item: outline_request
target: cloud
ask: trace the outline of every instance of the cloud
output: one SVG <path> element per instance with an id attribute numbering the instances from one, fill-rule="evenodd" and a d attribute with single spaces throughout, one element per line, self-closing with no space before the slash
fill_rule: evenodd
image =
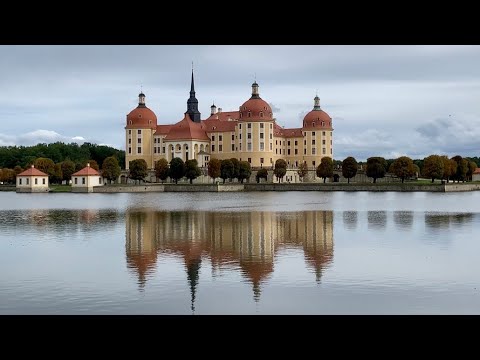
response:
<path id="1" fill-rule="evenodd" d="M 281 111 L 281 109 L 277 107 L 272 103 L 269 103 L 269 104 L 272 109 L 273 113 L 277 113 Z"/>
<path id="2" fill-rule="evenodd" d="M 62 135 L 54 131 L 48 130 L 44 130 L 41 129 L 23 134 L 15 135 L 10 135 L 0 134 L 0 146 L 8 146 L 21 145 L 28 146 L 35 145 L 39 143 L 48 143 L 59 142 L 70 143 L 74 142 L 80 144 L 84 143 L 86 141 L 84 137 L 80 136 L 75 136 L 73 137 Z"/>

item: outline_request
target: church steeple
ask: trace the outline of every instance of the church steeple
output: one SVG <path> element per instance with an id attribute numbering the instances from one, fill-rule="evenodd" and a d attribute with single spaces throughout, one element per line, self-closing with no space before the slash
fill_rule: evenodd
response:
<path id="1" fill-rule="evenodd" d="M 200 123 L 200 117 L 201 115 L 198 109 L 198 101 L 195 96 L 194 80 L 193 65 L 192 63 L 191 87 L 190 94 L 190 96 L 187 102 L 187 110 L 186 112 L 194 122 Z"/>

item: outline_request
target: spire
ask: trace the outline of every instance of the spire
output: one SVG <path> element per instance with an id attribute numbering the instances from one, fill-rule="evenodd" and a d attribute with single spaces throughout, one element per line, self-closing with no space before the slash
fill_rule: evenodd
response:
<path id="1" fill-rule="evenodd" d="M 215 104 L 214 105 L 214 101 L 213 104 L 211 106 L 211 115 L 213 115 L 217 113 L 217 108 Z"/>
<path id="2" fill-rule="evenodd" d="M 314 99 L 314 106 L 313 110 L 321 110 L 320 105 L 320 99 L 317 94 Z"/>
<path id="3" fill-rule="evenodd" d="M 187 110 L 186 112 L 194 122 L 200 123 L 201 119 L 200 120 L 201 115 L 198 109 L 198 101 L 195 96 L 194 80 L 193 63 L 192 61 L 191 87 L 189 100 L 188 98 L 187 103 Z"/>

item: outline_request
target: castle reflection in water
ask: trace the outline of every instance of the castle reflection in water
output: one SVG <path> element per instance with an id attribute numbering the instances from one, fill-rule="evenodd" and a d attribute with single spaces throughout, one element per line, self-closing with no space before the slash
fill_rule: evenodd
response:
<path id="1" fill-rule="evenodd" d="M 147 278 L 153 274 L 158 259 L 162 257 L 175 256 L 182 258 L 185 264 L 186 274 L 190 287 L 193 307 L 202 259 L 209 258 L 213 270 L 223 267 L 240 269 L 243 277 L 252 284 L 255 301 L 259 299 L 262 284 L 274 270 L 275 253 L 285 247 L 297 247 L 303 249 L 306 263 L 316 275 L 316 280 L 320 281 L 323 268 L 333 261 L 333 211 L 308 211 L 291 213 L 279 212 L 162 212 L 146 209 L 138 209 L 126 211 L 126 248 L 127 266 L 136 272 L 140 286 L 144 286 Z"/>

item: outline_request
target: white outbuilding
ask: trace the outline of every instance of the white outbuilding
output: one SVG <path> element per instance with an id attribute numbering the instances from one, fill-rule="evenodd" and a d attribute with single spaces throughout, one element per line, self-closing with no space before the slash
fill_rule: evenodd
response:
<path id="1" fill-rule="evenodd" d="M 72 175 L 72 192 L 93 192 L 93 187 L 98 186 L 103 186 L 103 179 L 98 171 L 90 167 L 89 162 L 86 167 L 80 170 Z"/>
<path id="2" fill-rule="evenodd" d="M 16 177 L 16 192 L 48 192 L 49 188 L 48 175 L 41 171 L 35 168 L 32 164 L 30 168 L 20 173 Z"/>

